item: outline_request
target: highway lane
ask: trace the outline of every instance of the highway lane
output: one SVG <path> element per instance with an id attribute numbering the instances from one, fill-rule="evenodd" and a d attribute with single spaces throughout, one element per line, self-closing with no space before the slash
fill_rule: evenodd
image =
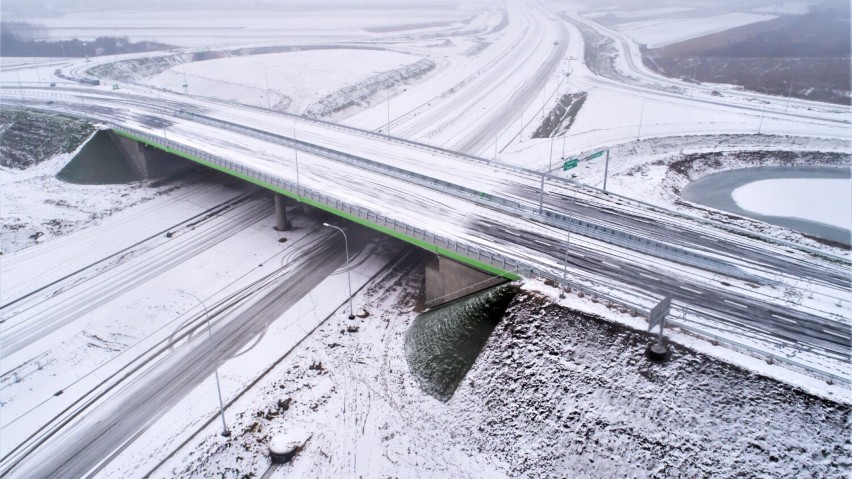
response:
<path id="1" fill-rule="evenodd" d="M 575 213 L 581 218 L 615 226 L 642 236 L 706 251 L 708 243 L 715 243 L 712 249 L 713 255 L 724 254 L 731 261 L 754 265 L 758 268 L 771 267 L 774 274 L 785 274 L 789 272 L 788 261 L 801 262 L 795 255 L 783 253 L 771 244 L 747 240 L 740 235 L 729 233 L 724 228 L 708 229 L 705 221 L 699 224 L 674 218 L 633 205 L 624 205 L 617 197 L 614 201 L 604 194 L 589 195 L 589 189 L 581 192 L 569 184 L 564 182 L 557 184 L 547 183 L 549 201 L 551 196 L 588 196 L 596 207 Z M 365 137 L 362 131 L 337 131 L 332 135 L 320 124 L 301 122 L 299 140 L 310 142 L 316 141 L 322 146 L 343 151 L 351 151 L 364 157 L 448 182 L 462 184 L 475 190 L 529 202 L 535 202 L 539 188 L 539 178 L 520 171 L 508 176 L 502 169 L 489 168 L 460 156 L 440 155 L 432 151 L 423 151 L 401 142 L 388 142 Z M 161 127 L 163 118 L 170 128 L 198 117 L 159 117 L 146 113 L 131 114 L 133 110 L 118 110 L 98 104 L 93 110 L 119 121 L 129 119 L 150 127 Z M 804 263 L 799 269 L 810 279 L 840 286 L 849 284 L 843 274 L 822 265 L 816 268 Z M 251 124 L 261 118 L 256 130 L 236 130 L 250 133 L 274 130 L 269 118 L 262 118 L 263 112 L 245 112 L 238 110 L 232 115 L 234 119 Z M 205 116 L 212 118 L 227 116 L 223 111 L 214 111 Z M 760 257 L 756 260 L 749 260 L 748 249 Z M 779 253 L 785 255 L 788 259 L 778 261 Z M 683 230 L 694 230 L 683 238 Z M 242 148 L 238 143 L 229 143 L 231 147 Z M 661 230 L 659 222 L 663 222 L 668 226 Z M 172 106 L 177 104 L 176 100 L 168 100 Z M 763 259 L 771 259 L 771 263 L 763 263 Z M 261 151 L 273 151 L 263 146 Z M 279 135 L 284 139 L 288 139 L 287 135 Z M 204 142 L 196 145 L 204 148 Z M 287 170 L 276 174 L 288 174 Z"/>
<path id="2" fill-rule="evenodd" d="M 464 177 L 466 186 L 491 194 L 515 197 L 514 185 L 522 185 L 529 190 L 538 189 L 540 179 L 532 174 L 515 172 L 508 177 L 501 169 L 486 169 L 459 156 L 436 155 L 434 151 L 412 151 L 412 146 L 399 142 L 374 141 L 358 131 L 340 131 L 333 135 L 328 135 L 328 129 L 321 125 L 300 121 L 298 139 L 341 151 L 346 151 L 387 164 L 398 166 L 425 176 L 438 178 L 448 182 L 455 182 Z M 617 211 L 619 215 L 632 214 L 633 206 L 620 204 L 619 199 L 614 201 L 605 195 L 597 195 L 596 200 L 598 205 L 597 218 L 606 221 L 601 215 L 607 210 Z M 645 222 L 645 226 L 635 223 L 629 228 L 639 234 L 664 240 L 667 239 L 655 231 L 657 226 L 647 220 L 648 214 L 647 208 L 639 208 L 634 214 L 639 222 Z M 269 124 L 269 119 L 259 118 L 263 111 L 241 116 L 236 112 L 230 117 L 248 124 L 257 124 L 258 131 L 275 132 L 275 127 Z M 692 222 L 668 219 L 663 215 L 656 215 L 656 221 L 664 221 L 678 228 L 689 228 L 697 226 Z M 139 120 L 150 125 L 159 125 L 159 120 L 150 116 L 140 116 Z M 744 243 L 735 235 L 725 234 L 723 241 Z M 204 112 L 207 116 L 222 121 L 223 112 Z M 565 194 L 577 195 L 575 188 L 558 185 Z M 699 249 L 708 249 L 700 242 L 692 242 L 690 246 Z M 701 224 L 701 237 L 707 238 L 706 222 Z M 552 194 L 561 194 L 559 190 L 554 191 L 555 186 L 548 185 Z M 531 199 L 531 194 L 524 194 L 516 199 Z M 283 134 L 280 138 L 287 139 L 293 135 Z M 778 255 L 777 250 L 769 253 L 772 257 Z M 178 102 L 170 101 L 170 106 L 177 106 Z M 717 253 L 725 249 L 714 248 Z M 169 124 L 174 125 L 174 121 L 166 120 Z M 621 221 L 621 226 L 628 227 Z M 711 241 L 721 241 L 717 238 Z"/>
<path id="3" fill-rule="evenodd" d="M 572 23 L 584 25 L 615 41 L 619 56 L 630 70 L 624 73 L 635 78 L 629 83 L 622 78 L 616 79 L 598 76 L 591 80 L 593 85 L 645 93 L 693 103 L 711 105 L 748 111 L 759 115 L 764 113 L 777 114 L 785 118 L 793 118 L 808 122 L 844 125 L 852 123 L 850 116 L 852 110 L 848 107 L 804 100 L 781 98 L 750 91 L 725 90 L 725 95 L 730 98 L 721 99 L 710 95 L 716 87 L 690 83 L 664 76 L 650 70 L 642 64 L 640 48 L 625 35 L 595 22 L 576 15 L 564 15 L 565 20 Z M 704 97 L 687 97 L 686 92 L 694 90 L 706 93 Z M 667 90 L 673 86 L 683 93 L 673 93 Z M 759 100 L 759 105 L 749 104 L 755 101 Z M 733 98 L 739 100 L 736 104 L 730 100 Z"/>
<path id="4" fill-rule="evenodd" d="M 171 238 L 158 238 L 156 244 L 143 245 L 135 252 L 124 252 L 117 262 L 82 279 L 78 274 L 67 279 L 65 287 L 61 286 L 46 298 L 37 296 L 0 308 L 0 320 L 4 321 L 3 334 L 4 358 L 7 364 L 16 365 L 15 353 L 35 343 L 49 335 L 59 333 L 65 327 L 83 318 L 89 313 L 139 285 L 176 267 L 273 213 L 272 206 L 268 200 L 255 199 L 230 205 L 218 212 L 196 221 L 188 233 L 176 227 Z"/>
<path id="5" fill-rule="evenodd" d="M 156 353 L 142 356 L 114 375 L 112 380 L 85 394 L 73 409 L 60 412 L 55 419 L 40 427 L 16 450 L 2 459 L 0 474 L 6 477 L 82 477 L 147 427 L 210 375 L 211 369 L 204 314 L 196 314 L 168 339 L 158 345 Z M 209 305 L 214 344 L 220 358 L 231 358 L 257 338 L 277 318 L 344 263 L 345 256 L 339 242 L 339 235 L 319 226 L 302 243 L 290 245 L 289 261 L 284 267 L 261 278 L 252 284 L 217 303 Z M 375 238 L 375 233 L 359 229 L 349 231 L 352 262 L 363 260 L 363 247 Z"/>
<path id="6" fill-rule="evenodd" d="M 222 136 L 216 134 L 216 130 L 206 126 L 202 128 L 197 125 L 186 132 L 185 118 L 173 122 L 171 127 L 172 135 L 190 133 L 192 139 L 187 142 L 201 148 L 211 150 L 215 153 L 227 154 L 248 149 L 252 151 L 251 163 L 261 162 L 271 168 L 270 172 L 277 174 L 291 175 L 294 169 L 292 160 L 286 158 L 291 153 L 275 154 L 282 148 L 256 140 L 250 142 L 235 135 Z M 346 177 L 347 181 L 346 193 L 352 193 L 350 186 L 360 186 L 367 193 L 367 197 L 359 195 L 347 195 L 347 199 L 353 200 L 379 211 L 388 211 L 388 203 L 397 203 L 396 196 L 383 194 L 378 202 L 375 193 L 369 194 L 370 186 L 382 182 L 375 179 L 375 175 L 368 174 L 363 180 L 352 180 L 366 173 L 356 168 L 345 168 L 338 163 L 318 160 L 318 156 L 303 157 L 303 161 L 307 159 L 314 169 L 324 175 L 322 182 L 326 191 L 338 183 L 335 178 Z M 488 178 L 493 185 L 518 184 L 507 178 L 505 171 L 499 171 L 496 175 L 486 168 L 473 169 L 473 163 L 463 164 L 456 171 L 466 171 L 466 178 L 479 174 L 479 181 Z M 417 211 L 435 206 L 434 195 L 425 190 L 418 200 L 417 195 L 413 195 L 411 185 L 397 187 L 386 190 L 398 194 L 407 194 L 407 200 L 416 202 L 411 211 Z M 160 122 L 156 118 L 146 114 L 137 117 L 125 110 L 110 113 L 124 119 L 134 119 L 145 125 L 156 127 Z M 468 240 L 476 241 L 466 234 L 463 229 L 436 228 L 437 222 L 425 227 L 441 234 L 448 234 Z M 656 227 L 653 219 L 664 215 L 655 212 L 635 224 L 639 227 L 652 230 Z M 464 221 L 464 208 L 448 208 L 445 203 L 442 211 L 454 210 L 453 218 L 461 225 Z M 536 193 L 532 187 L 527 187 L 529 191 L 518 196 L 531 202 Z M 423 218 L 412 218 L 396 207 L 394 212 L 403 216 L 408 221 L 422 221 Z M 599 206 L 588 210 L 598 215 L 607 213 L 607 209 Z M 732 261 L 742 255 L 742 249 L 738 249 L 735 243 L 732 251 L 740 254 L 732 254 Z M 709 230 L 702 225 L 693 225 L 705 237 Z M 373 151 L 380 151 L 386 143 L 376 142 L 372 147 Z M 101 114 L 108 114 L 111 110 L 107 107 L 99 106 L 96 110 Z M 785 265 L 784 260 L 780 260 L 778 270 L 789 269 L 789 264 Z M 615 223 L 624 225 L 623 213 L 617 217 Z M 199 141 L 204 135 L 202 130 L 209 131 L 207 140 Z M 770 251 L 773 249 L 756 242 L 751 242 Z M 689 240 L 701 244 L 701 238 L 693 238 Z M 668 232 L 659 236 L 664 240 L 669 234 Z M 555 205 L 557 210 L 565 206 Z M 737 242 L 749 240 L 737 238 Z M 611 206 L 616 207 L 615 203 L 611 201 Z M 286 163 L 290 165 L 279 168 Z M 548 195 L 548 204 L 551 201 Z M 813 269 L 818 271 L 819 267 Z"/>
<path id="7" fill-rule="evenodd" d="M 751 336 L 763 339 L 779 339 L 804 347 L 821 350 L 843 361 L 851 361 L 852 341 L 850 325 L 805 312 L 774 304 L 729 290 L 722 292 L 685 274 L 674 275 L 653 265 L 638 263 L 632 259 L 590 248 L 581 244 L 568 242 L 568 276 L 570 280 L 591 270 L 608 278 L 617 278 L 640 291 L 660 296 L 672 294 L 675 302 L 690 311 L 700 312 L 732 327 L 740 328 Z M 494 222 L 487 218 L 479 218 L 470 224 L 480 235 L 496 242 L 511 242 L 538 253 L 556 263 L 565 263 L 566 240 L 555 239 L 550 235 L 530 231 Z"/>
<path id="8" fill-rule="evenodd" d="M 307 163 L 302 171 L 304 180 L 313 185 L 321 184 L 326 188 L 339 188 L 342 182 L 347 188 L 360 189 L 362 193 L 380 197 L 370 199 L 370 204 L 381 211 L 392 212 L 411 207 L 413 214 L 434 211 L 433 218 L 455 221 L 500 217 L 500 221 L 491 226 L 487 232 L 480 232 L 470 225 L 465 228 L 437 228 L 427 223 L 433 230 L 450 233 L 473 242 L 488 243 L 513 243 L 509 249 L 520 256 L 552 264 L 553 270 L 559 272 L 562 256 L 552 251 L 562 233 L 555 229 L 545 235 L 538 230 L 501 217 L 498 212 L 482 213 L 479 209 L 475 216 L 467 216 L 456 199 L 439 196 L 420 190 L 405 182 L 390 181 L 308 155 L 300 156 Z M 774 307 L 769 310 L 758 309 L 762 302 L 732 293 L 723 287 L 708 285 L 676 274 L 668 277 L 657 270 L 639 266 L 634 262 L 603 254 L 603 250 L 587 248 L 582 254 L 588 253 L 588 260 L 580 259 L 572 269 L 581 274 L 587 274 L 597 281 L 611 281 L 617 288 L 620 281 L 627 290 L 643 289 L 646 293 L 659 294 L 674 284 L 687 286 L 683 301 L 694 308 L 707 310 L 708 317 L 719 310 L 723 321 L 730 317 L 733 326 L 764 336 L 762 321 L 769 318 L 768 333 L 786 343 L 798 345 L 801 337 L 810 335 L 810 330 L 786 329 L 772 322 L 773 314 L 790 319 L 791 313 Z M 86 470 L 113 447 L 128 437 L 111 431 L 124 429 L 137 430 L 148 426 L 137 419 L 128 420 L 111 418 L 138 409 L 156 416 L 156 411 L 147 411 L 144 404 L 136 403 L 129 389 L 111 404 L 121 404 L 110 410 L 99 408 L 93 411 L 92 415 L 109 417 L 103 426 L 87 423 L 74 429 L 76 438 L 84 438 L 79 445 L 64 441 L 80 458 L 65 464 L 58 460 L 51 460 L 37 472 L 47 474 L 74 474 Z M 219 153 L 247 150 L 277 174 L 290 175 L 295 165 L 288 157 L 286 150 L 275 145 L 255 142 L 241 136 L 230 138 L 231 133 L 216 135 L 212 132 L 205 138 L 183 138 L 203 148 L 213 144 Z M 505 179 L 506 171 L 485 175 L 482 168 L 472 169 L 468 163 L 460 163 L 446 170 L 448 178 L 463 178 L 462 183 L 485 187 L 494 192 L 505 192 L 508 186 L 519 182 L 534 187 L 536 178 Z M 366 156 L 374 157 L 389 145 L 372 142 L 363 144 L 363 135 L 347 136 L 329 135 L 327 128 L 300 132 L 307 140 L 341 149 L 356 149 Z M 614 204 L 602 219 L 640 232 L 639 224 L 646 225 L 642 230 L 659 238 L 668 238 L 669 232 L 659 233 L 655 225 L 663 215 L 632 214 L 617 210 Z M 162 127 L 162 117 L 148 112 L 119 112 L 99 105 L 87 105 L 86 109 L 93 114 L 117 118 L 148 127 L 153 132 Z M 841 342 L 827 340 L 823 335 L 815 334 L 805 342 L 829 352 L 849 336 L 849 330 L 839 323 L 804 317 L 807 321 L 820 323 L 839 335 Z M 164 98 L 176 108 L 208 113 L 220 112 L 222 118 L 235 118 L 234 109 L 218 109 Z M 598 210 L 608 210 L 607 203 L 592 204 L 599 200 L 583 192 L 585 207 L 576 214 L 592 219 Z M 203 365 L 196 364 L 197 369 L 169 376 L 180 389 L 195 376 L 208 374 Z M 166 117 L 169 139 L 186 135 L 192 127 Z M 290 129 L 278 116 L 266 115 L 262 129 L 281 132 Z M 428 172 L 429 159 L 418 153 L 412 162 L 403 164 L 405 168 Z M 409 158 L 409 149 L 393 149 L 384 156 L 390 159 Z M 556 209 L 562 207 L 553 199 L 557 190 L 548 186 L 547 204 Z M 180 397 L 184 392 L 166 387 L 159 391 L 167 397 Z M 141 385 L 152 385 L 155 389 L 164 385 L 162 374 L 149 382 L 140 381 Z M 259 123 L 258 119 L 245 118 L 239 120 L 255 126 Z M 513 197 L 533 201 L 529 195 L 513 193 Z M 407 198 L 403 205 L 388 207 L 390 203 L 399 202 L 401 198 Z M 359 196 L 347 191 L 341 194 L 358 200 Z M 187 355 L 182 357 L 186 363 L 199 360 Z M 647 288 L 648 276 L 659 278 L 651 282 L 653 287 Z M 668 241 L 688 243 L 686 239 L 679 237 Z M 668 227 L 676 231 L 678 223 L 674 222 Z M 743 312 L 739 304 L 752 309 Z M 528 237 L 536 237 L 530 245 Z M 704 294 L 712 297 L 705 301 Z M 504 233 L 513 237 L 503 238 Z M 230 340 L 222 340 L 222 346 Z"/>

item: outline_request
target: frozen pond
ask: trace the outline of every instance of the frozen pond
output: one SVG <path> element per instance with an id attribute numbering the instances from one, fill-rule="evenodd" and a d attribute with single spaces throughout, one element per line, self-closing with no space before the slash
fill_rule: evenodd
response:
<path id="1" fill-rule="evenodd" d="M 788 228 L 829 240 L 850 244 L 850 230 L 852 226 L 852 182 L 849 168 L 797 167 L 759 167 L 723 172 L 707 176 L 692 183 L 682 190 L 681 195 L 686 200 Z"/>

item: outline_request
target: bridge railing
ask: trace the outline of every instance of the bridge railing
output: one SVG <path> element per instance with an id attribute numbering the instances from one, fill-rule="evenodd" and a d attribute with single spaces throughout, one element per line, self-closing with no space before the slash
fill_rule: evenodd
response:
<path id="1" fill-rule="evenodd" d="M 363 135 L 387 140 L 395 143 L 408 144 L 426 150 L 462 158 L 466 160 L 535 176 L 544 175 L 547 181 L 553 184 L 557 183 L 618 199 L 625 203 L 641 207 L 650 211 L 688 220 L 692 222 L 735 234 L 761 240 L 768 244 L 774 244 L 801 251 L 820 257 L 826 258 L 838 264 L 838 271 L 844 272 L 849 266 L 849 260 L 824 251 L 745 229 L 731 224 L 721 223 L 710 219 L 676 210 L 670 210 L 660 206 L 580 183 L 570 179 L 548 173 L 493 159 L 487 159 L 407 139 L 389 136 L 381 133 L 314 118 L 310 118 L 248 105 L 202 97 L 220 103 L 249 110 L 262 111 L 286 117 L 319 124 L 335 129 L 353 131 Z M 181 110 L 157 106 L 131 99 L 111 99 L 103 97 L 96 101 L 132 104 L 157 111 L 164 114 L 172 114 Z M 62 96 L 48 89 L 42 92 L 37 89 L 26 90 L 27 95 L 40 93 L 46 96 Z M 11 89 L 15 87 L 3 85 L 3 88 Z M 84 92 L 91 93 L 91 89 Z"/>
<path id="2" fill-rule="evenodd" d="M 649 294 L 635 291 L 628 294 L 612 294 L 612 288 L 601 282 L 588 277 L 575 276 L 571 278 L 558 274 L 558 266 L 519 260 L 493 251 L 487 248 L 441 236 L 364 207 L 312 189 L 288 180 L 158 136 L 117 125 L 108 125 L 116 130 L 151 144 L 168 148 L 185 156 L 230 170 L 244 177 L 267 185 L 313 203 L 396 233 L 401 236 L 435 248 L 436 252 L 446 252 L 466 258 L 470 261 L 508 273 L 530 278 L 542 278 L 561 288 L 578 292 L 593 299 L 610 304 L 631 315 L 645 317 L 648 310 L 659 299 Z M 813 367 L 782 355 L 767 353 L 750 345 L 676 321 L 667 321 L 670 325 L 703 337 L 708 337 L 725 344 L 731 348 L 758 357 L 768 357 L 772 360 L 837 382 L 848 383 L 848 379 Z M 675 304 L 682 311 L 699 315 L 703 313 L 684 304 Z"/>
<path id="3" fill-rule="evenodd" d="M 527 201 L 523 202 L 489 193 L 483 192 L 409 170 L 280 135 L 189 112 L 173 110 L 169 114 L 197 122 L 226 129 L 323 157 L 427 187 L 490 206 L 515 215 L 521 214 L 529 219 L 546 223 L 607 243 L 707 270 L 749 280 L 749 276 L 730 264 L 677 246 L 566 215 L 547 209 L 541 209 Z"/>

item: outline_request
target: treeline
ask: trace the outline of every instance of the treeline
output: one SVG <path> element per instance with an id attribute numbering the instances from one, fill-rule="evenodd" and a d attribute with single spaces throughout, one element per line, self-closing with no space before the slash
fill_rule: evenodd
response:
<path id="1" fill-rule="evenodd" d="M 80 57 L 144 52 L 168 49 L 173 46 L 160 43 L 144 41 L 140 42 L 130 42 L 127 37 L 99 37 L 94 40 L 86 41 L 76 39 L 54 41 L 36 40 L 47 36 L 47 28 L 43 25 L 17 21 L 2 21 L 0 25 L 0 56 L 7 57 Z"/>

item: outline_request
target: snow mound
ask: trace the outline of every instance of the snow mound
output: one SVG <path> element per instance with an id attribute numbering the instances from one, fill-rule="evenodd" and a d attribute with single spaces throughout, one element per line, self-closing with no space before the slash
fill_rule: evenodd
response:
<path id="1" fill-rule="evenodd" d="M 424 58 L 415 63 L 395 70 L 383 72 L 356 84 L 345 87 L 321 99 L 307 108 L 305 114 L 310 117 L 325 117 L 330 116 L 354 106 L 361 106 L 381 90 L 391 88 L 397 85 L 424 75 L 435 68 L 435 63 L 428 59 Z"/>
<path id="2" fill-rule="evenodd" d="M 850 230 L 852 226 L 852 184 L 846 179 L 802 179 L 771 179 L 756 181 L 735 189 L 731 195 L 740 208 L 764 215 L 799 218 L 827 224 Z M 819 197 L 819 201 L 812 200 Z"/>

